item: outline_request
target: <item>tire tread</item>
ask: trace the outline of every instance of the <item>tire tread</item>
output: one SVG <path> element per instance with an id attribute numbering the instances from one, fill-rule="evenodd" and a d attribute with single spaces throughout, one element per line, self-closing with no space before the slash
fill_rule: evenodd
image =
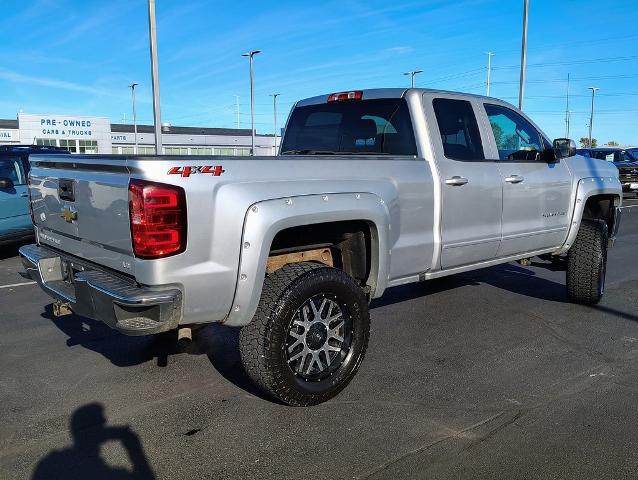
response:
<path id="1" fill-rule="evenodd" d="M 240 352 L 242 363 L 247 374 L 256 386 L 269 395 L 289 405 L 298 406 L 306 406 L 320 403 L 334 396 L 335 392 L 313 395 L 311 399 L 306 395 L 296 392 L 287 385 L 281 375 L 276 375 L 268 361 L 268 354 L 273 336 L 273 320 L 278 314 L 281 308 L 282 298 L 309 272 L 322 269 L 332 275 L 336 273 L 354 286 L 364 300 L 364 293 L 345 272 L 316 263 L 306 262 L 300 262 L 286 265 L 271 274 L 267 275 L 265 279 L 259 304 L 252 321 L 241 329 L 239 341 Z M 369 330 L 365 332 L 366 340 L 361 358 L 365 352 Z M 337 391 L 343 389 L 349 380 Z"/>
<path id="2" fill-rule="evenodd" d="M 600 267 L 601 255 L 606 263 L 608 231 L 607 224 L 602 220 L 582 220 L 576 239 L 568 253 L 567 270 L 567 291 L 569 299 L 575 303 L 588 304 L 595 304 L 599 302 L 602 296 L 598 286 L 602 271 Z"/>

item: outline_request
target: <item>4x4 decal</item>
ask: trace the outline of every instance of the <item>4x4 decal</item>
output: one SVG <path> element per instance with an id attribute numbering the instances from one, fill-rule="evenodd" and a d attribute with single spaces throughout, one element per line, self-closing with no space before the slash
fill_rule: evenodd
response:
<path id="1" fill-rule="evenodd" d="M 225 172 L 221 165 L 211 166 L 191 166 L 175 167 L 171 167 L 168 172 L 169 175 L 180 175 L 183 177 L 189 177 L 194 174 L 210 174 L 214 176 L 219 176 Z"/>

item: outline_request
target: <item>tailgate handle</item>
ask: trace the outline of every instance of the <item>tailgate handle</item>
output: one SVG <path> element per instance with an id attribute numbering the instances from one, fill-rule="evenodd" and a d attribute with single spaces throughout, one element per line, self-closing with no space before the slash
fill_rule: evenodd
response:
<path id="1" fill-rule="evenodd" d="M 58 189 L 59 199 L 73 202 L 75 201 L 74 186 L 74 181 L 70 179 L 60 179 L 58 185 Z"/>

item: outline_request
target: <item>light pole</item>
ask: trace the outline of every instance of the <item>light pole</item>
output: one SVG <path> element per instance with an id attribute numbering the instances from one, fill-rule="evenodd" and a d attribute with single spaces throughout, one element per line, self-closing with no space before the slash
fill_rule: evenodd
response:
<path id="1" fill-rule="evenodd" d="M 250 78 L 250 94 L 251 116 L 251 155 L 254 156 L 255 154 L 255 132 L 254 109 L 254 86 L 253 63 L 253 57 L 257 54 L 262 52 L 259 50 L 252 50 L 241 55 L 249 58 Z"/>
<path id="2" fill-rule="evenodd" d="M 236 107 L 237 125 L 237 129 L 240 129 L 240 123 L 241 125 L 240 118 L 240 99 L 239 95 L 235 95 L 236 99 Z"/>
<path id="3" fill-rule="evenodd" d="M 404 72 L 403 75 L 409 75 L 411 78 L 411 88 L 414 88 L 415 86 L 415 76 L 418 74 L 424 72 L 421 70 L 416 70 L 414 71 Z"/>
<path id="4" fill-rule="evenodd" d="M 132 82 L 129 86 L 130 89 L 131 87 L 132 103 L 133 122 L 134 126 L 134 154 L 137 155 L 138 149 L 137 127 L 136 116 L 136 106 L 135 87 L 139 85 L 138 83 Z"/>
<path id="5" fill-rule="evenodd" d="M 276 103 L 277 97 L 281 94 L 277 93 L 274 93 L 269 95 L 273 97 L 273 103 L 274 125 L 274 152 L 276 156 L 277 154 L 277 108 Z"/>
<path id="6" fill-rule="evenodd" d="M 154 115 L 155 146 L 157 155 L 162 155 L 161 118 L 160 103 L 159 80 L 157 53 L 156 23 L 155 18 L 155 0 L 148 0 L 149 37 L 150 41 L 151 72 L 152 76 L 153 107 Z"/>
<path id="7" fill-rule="evenodd" d="M 526 59 L 527 34 L 528 26 L 528 18 L 529 0 L 524 0 L 523 24 L 522 39 L 521 62 L 520 76 L 519 93 L 519 109 L 522 110 L 523 109 L 524 87 L 525 81 Z"/>
<path id="8" fill-rule="evenodd" d="M 594 104 L 595 92 L 601 88 L 595 87 L 588 87 L 591 91 L 592 92 L 591 103 L 590 119 L 589 126 L 589 148 L 593 148 L 592 141 L 592 130 L 593 126 L 594 110 Z"/>
<path id="9" fill-rule="evenodd" d="M 490 86 L 491 66 L 491 57 L 496 54 L 492 52 L 486 52 L 486 53 L 488 57 L 487 69 L 486 90 L 486 96 L 490 96 Z"/>
<path id="10" fill-rule="evenodd" d="M 569 138 L 570 126 L 570 121 L 569 100 L 569 95 L 570 79 L 570 75 L 568 72 L 567 79 L 566 104 L 565 119 L 566 131 L 565 138 Z"/>

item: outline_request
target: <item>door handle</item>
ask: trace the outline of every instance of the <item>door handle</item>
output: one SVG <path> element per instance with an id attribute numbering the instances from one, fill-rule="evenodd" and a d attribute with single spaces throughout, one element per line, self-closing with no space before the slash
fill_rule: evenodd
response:
<path id="1" fill-rule="evenodd" d="M 506 182 L 514 184 L 520 183 L 524 181 L 524 177 L 523 177 L 519 175 L 512 175 L 505 178 L 505 180 Z"/>
<path id="2" fill-rule="evenodd" d="M 447 185 L 456 186 L 460 186 L 464 185 L 468 183 L 468 179 L 463 177 L 457 176 L 453 176 L 453 177 L 446 179 L 445 182 Z"/>
<path id="3" fill-rule="evenodd" d="M 27 197 L 29 196 L 28 192 L 24 192 L 20 194 L 20 197 Z"/>

